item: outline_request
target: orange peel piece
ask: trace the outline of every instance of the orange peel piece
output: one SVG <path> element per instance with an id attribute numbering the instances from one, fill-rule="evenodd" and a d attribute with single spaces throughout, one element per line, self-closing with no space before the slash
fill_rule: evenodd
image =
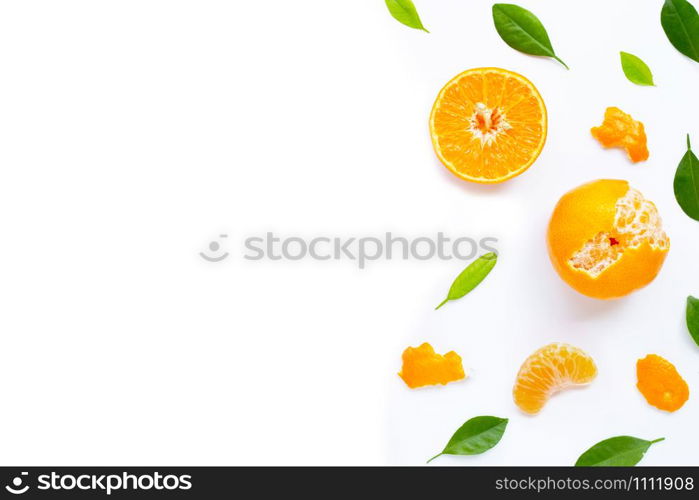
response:
<path id="1" fill-rule="evenodd" d="M 637 387 L 648 403 L 659 409 L 670 412 L 678 411 L 689 398 L 689 389 L 687 383 L 678 372 L 674 365 L 667 360 L 655 354 L 649 354 L 645 358 L 637 360 Z"/>
<path id="2" fill-rule="evenodd" d="M 628 114 L 616 107 L 610 107 L 606 109 L 603 123 L 601 126 L 592 128 L 591 133 L 605 148 L 618 147 L 623 148 L 626 152 L 630 160 L 635 163 L 649 159 L 649 152 L 647 146 L 647 137 L 645 132 L 643 123 L 635 120 Z"/>
<path id="3" fill-rule="evenodd" d="M 411 389 L 429 385 L 446 384 L 450 382 L 466 379 L 461 357 L 453 350 L 443 355 L 437 354 L 429 343 L 424 343 L 418 347 L 407 347 L 402 355 L 402 369 L 398 374 Z"/>

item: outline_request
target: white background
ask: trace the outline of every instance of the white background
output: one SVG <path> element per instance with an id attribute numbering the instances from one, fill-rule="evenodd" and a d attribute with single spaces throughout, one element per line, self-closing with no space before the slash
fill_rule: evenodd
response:
<path id="1" fill-rule="evenodd" d="M 1 464 L 420 464 L 440 450 L 455 429 L 471 416 L 490 414 L 511 418 L 505 437 L 496 448 L 478 457 L 441 457 L 438 464 L 572 464 L 583 450 L 601 439 L 619 434 L 668 439 L 652 448 L 642 464 L 696 464 L 698 406 L 694 392 L 682 410 L 668 415 L 649 406 L 635 388 L 635 360 L 655 352 L 674 362 L 693 390 L 699 387 L 699 352 L 682 324 L 686 295 L 699 295 L 699 226 L 683 214 L 673 198 L 672 179 L 689 131 L 699 145 L 698 65 L 675 51 L 659 26 L 660 0 L 523 1 L 546 25 L 557 52 L 571 67 L 517 53 L 501 42 L 492 25 L 489 1 L 416 0 L 429 34 L 404 27 L 391 18 L 382 1 L 41 1 L 0 3 L 0 304 L 2 406 Z M 626 178 L 658 206 L 673 244 L 662 273 L 651 286 L 623 300 L 603 303 L 577 295 L 555 275 L 545 251 L 544 230 L 554 204 L 565 191 L 596 178 Z M 500 66 L 524 74 L 537 85 L 549 109 L 549 137 L 541 157 L 527 173 L 500 186 L 476 186 L 457 179 L 439 164 L 431 149 L 426 119 L 439 88 L 459 71 L 478 66 Z M 379 236 L 387 231 L 410 237 L 436 234 L 498 237 L 501 259 L 491 276 L 471 296 L 433 311 L 464 264 L 457 261 L 378 261 L 361 272 L 352 261 L 251 262 L 242 259 L 242 239 L 269 231 L 288 236 Z M 570 342 L 592 354 L 600 374 L 589 388 L 558 394 L 537 417 L 522 416 L 511 400 L 511 387 L 520 364 L 533 350 L 551 341 Z M 463 382 L 411 392 L 397 376 L 402 349 L 425 342 L 460 353 L 472 376 Z M 651 159 L 632 166 L 621 151 L 603 151 L 588 133 L 612 104 L 646 123 Z M 658 88 L 638 88 L 625 80 L 617 57 L 620 49 L 639 55 L 653 68 Z M 210 265 L 197 256 L 219 233 L 229 233 L 229 259 Z"/>

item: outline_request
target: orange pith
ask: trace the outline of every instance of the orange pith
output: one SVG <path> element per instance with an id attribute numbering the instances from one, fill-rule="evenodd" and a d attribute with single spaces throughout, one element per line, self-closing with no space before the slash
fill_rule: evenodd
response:
<path id="1" fill-rule="evenodd" d="M 539 155 L 545 143 L 547 131 L 547 114 L 543 100 L 534 85 L 521 75 L 499 68 L 476 68 L 461 73 L 448 82 L 440 92 L 433 106 L 430 118 L 430 132 L 435 152 L 443 164 L 454 174 L 466 180 L 481 183 L 498 183 L 519 175 L 529 168 Z"/>
<path id="2" fill-rule="evenodd" d="M 682 407 L 689 397 L 689 389 L 687 384 L 677 371 L 674 365 L 665 359 L 655 354 L 649 354 L 645 358 L 637 360 L 637 387 L 650 405 L 672 413 Z"/>
<path id="3" fill-rule="evenodd" d="M 643 123 L 635 120 L 629 115 L 615 107 L 609 107 L 606 111 L 602 126 L 591 128 L 592 135 L 606 148 L 615 147 L 619 147 L 625 149 L 630 160 L 634 163 L 647 160 L 649 156 L 649 152 L 647 146 L 647 139 Z"/>
<path id="4" fill-rule="evenodd" d="M 552 395 L 559 391 L 571 386 L 588 384 L 596 377 L 597 371 L 595 364 L 591 357 L 580 349 L 567 344 L 557 343 L 552 343 L 541 348 L 527 358 L 521 367 L 516 379 L 513 391 L 514 401 L 521 410 L 530 414 L 536 414 L 541 410 Z"/>
<path id="5" fill-rule="evenodd" d="M 417 348 L 409 347 L 403 352 L 402 358 L 403 362 L 402 369 L 399 375 L 411 389 L 428 385 L 445 384 L 465 378 L 461 357 L 452 350 L 444 355 L 436 354 L 430 343 L 424 343 Z"/>
<path id="6" fill-rule="evenodd" d="M 547 236 L 549 254 L 554 267 L 563 280 L 580 293 L 594 298 L 607 299 L 622 297 L 649 284 L 656 276 L 660 270 L 670 246 L 669 239 L 662 229 L 662 222 L 655 205 L 622 180 L 599 180 L 578 187 L 563 196 L 558 203 L 550 221 Z"/>

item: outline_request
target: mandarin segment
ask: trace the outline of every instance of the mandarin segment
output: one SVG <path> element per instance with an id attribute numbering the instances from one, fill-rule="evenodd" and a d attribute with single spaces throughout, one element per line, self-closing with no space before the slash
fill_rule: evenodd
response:
<path id="1" fill-rule="evenodd" d="M 677 371 L 674 365 L 667 360 L 655 354 L 649 354 L 645 358 L 637 360 L 637 387 L 649 404 L 664 411 L 673 412 L 681 408 L 689 397 L 689 389 L 687 384 Z"/>
<path id="2" fill-rule="evenodd" d="M 434 104 L 430 118 L 430 132 L 435 152 L 443 164 L 454 174 L 466 180 L 482 183 L 499 183 L 522 173 L 535 161 L 544 146 L 547 130 L 546 108 L 540 95 L 534 85 L 519 74 L 497 68 L 478 68 L 463 72 L 448 82 L 440 92 Z"/>
<path id="3" fill-rule="evenodd" d="M 662 221 L 655 205 L 625 181 L 617 180 L 599 180 L 581 186 L 564 195 L 558 203 L 550 220 L 547 236 L 549 254 L 554 267 L 558 273 L 569 285 L 582 294 L 595 298 L 606 299 L 622 297 L 649 284 L 657 275 L 661 268 L 670 246 L 670 242 L 662 227 Z"/>
<path id="4" fill-rule="evenodd" d="M 437 354 L 429 343 L 424 343 L 418 347 L 408 347 L 403 353 L 402 358 L 403 364 L 399 375 L 410 388 L 416 388 L 428 385 L 445 385 L 450 382 L 461 380 L 466 378 L 461 358 L 457 353 L 451 351 L 443 355 Z"/>
<path id="5" fill-rule="evenodd" d="M 552 343 L 541 348 L 528 357 L 519 370 L 513 390 L 513 397 L 516 404 L 522 411 L 531 414 L 536 414 L 541 410 L 552 395 L 568 387 L 588 384 L 596 377 L 597 371 L 595 364 L 591 357 L 579 348 L 567 344 L 557 343 Z"/>
<path id="6" fill-rule="evenodd" d="M 630 160 L 635 163 L 647 160 L 649 156 L 649 152 L 647 146 L 647 139 L 643 123 L 635 120 L 629 115 L 615 107 L 608 107 L 602 125 L 591 129 L 592 134 L 605 148 L 618 147 L 625 150 Z"/>

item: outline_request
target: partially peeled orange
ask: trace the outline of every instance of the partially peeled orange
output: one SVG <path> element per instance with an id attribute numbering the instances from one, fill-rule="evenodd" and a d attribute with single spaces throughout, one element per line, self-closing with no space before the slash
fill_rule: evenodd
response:
<path id="1" fill-rule="evenodd" d="M 548 247 L 551 260 L 557 272 L 569 285 L 582 294 L 595 298 L 606 299 L 622 297 L 649 284 L 659 273 L 670 247 L 670 241 L 663 229 L 661 218 L 655 205 L 624 180 L 599 180 L 581 186 L 564 195 L 555 208 L 548 227 Z"/>

